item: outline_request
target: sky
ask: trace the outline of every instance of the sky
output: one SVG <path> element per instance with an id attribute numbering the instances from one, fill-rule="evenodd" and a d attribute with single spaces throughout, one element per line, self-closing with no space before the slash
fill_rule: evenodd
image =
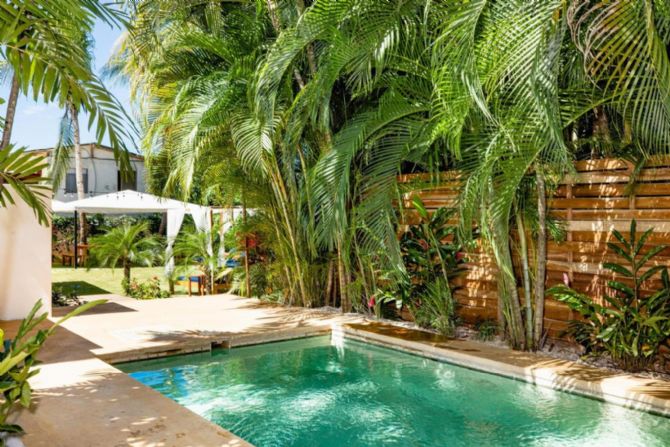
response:
<path id="1" fill-rule="evenodd" d="M 23 146 L 33 149 L 53 147 L 58 139 L 58 130 L 60 121 L 63 115 L 63 110 L 55 103 L 46 104 L 42 102 L 36 102 L 22 95 L 18 101 L 14 126 L 12 134 L 12 143 L 18 146 Z M 112 28 L 101 22 L 96 22 L 93 34 L 94 42 L 94 64 L 98 75 L 111 54 L 115 43 L 121 34 L 121 30 L 117 28 Z M 122 104 L 130 116 L 129 91 L 128 86 L 117 80 L 104 79 L 103 82 Z M 80 116 L 81 138 L 81 143 L 96 142 L 95 133 L 87 129 L 88 117 L 83 114 Z M 8 97 L 10 80 L 8 78 L 0 87 L 0 97 L 5 99 Z M 0 113 L 4 117 L 6 104 L 2 104 L 0 108 Z M 128 145 L 131 150 L 136 147 L 133 141 Z"/>

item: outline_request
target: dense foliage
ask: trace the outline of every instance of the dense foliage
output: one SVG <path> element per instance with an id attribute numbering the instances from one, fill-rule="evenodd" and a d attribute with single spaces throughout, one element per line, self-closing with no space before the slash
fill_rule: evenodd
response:
<path id="1" fill-rule="evenodd" d="M 145 300 L 164 298 L 168 298 L 170 295 L 169 291 L 161 289 L 160 279 L 157 277 L 153 277 L 145 282 L 140 282 L 135 279 L 131 279 L 127 285 L 124 278 L 124 289 L 129 296 L 136 299 Z"/>
<path id="2" fill-rule="evenodd" d="M 463 271 L 464 257 L 461 247 L 455 240 L 456 227 L 449 225 L 449 219 L 453 217 L 454 212 L 442 207 L 430 215 L 421 200 L 415 197 L 413 207 L 419 220 L 417 224 L 410 225 L 400 238 L 400 246 L 404 265 L 409 278 L 401 287 L 403 298 L 411 310 L 416 322 L 422 326 L 431 327 L 445 334 L 452 334 L 457 322 L 456 307 L 451 280 Z"/>
<path id="3" fill-rule="evenodd" d="M 637 239 L 636 223 L 633 219 L 630 229 L 630 238 L 626 239 L 620 232 L 614 230 L 613 234 L 620 244 L 608 242 L 608 246 L 613 253 L 626 261 L 625 265 L 608 261 L 602 265 L 616 277 L 607 283 L 610 290 L 604 297 L 604 302 L 600 302 L 584 294 L 578 292 L 564 285 L 555 286 L 547 292 L 580 314 L 582 319 L 571 321 L 568 331 L 585 349 L 588 354 L 598 354 L 607 353 L 620 367 L 630 370 L 639 370 L 650 366 L 656 359 L 661 347 L 670 335 L 670 277 L 666 266 L 655 262 L 653 258 L 668 247 L 661 245 L 650 247 L 645 245 L 653 229 L 647 230 Z M 655 290 L 645 292 L 644 287 L 660 274 L 660 286 Z"/>
<path id="4" fill-rule="evenodd" d="M 467 242 L 477 230 L 499 268 L 500 329 L 514 348 L 538 349 L 545 334 L 543 325 L 547 243 L 551 228 L 546 219 L 546 201 L 560 177 L 571 171 L 574 158 L 616 155 L 640 161 L 670 148 L 670 65 L 666 48 L 670 42 L 670 4 L 665 0 L 598 2 L 594 0 L 476 0 L 465 2 L 436 2 L 429 0 L 251 0 L 236 2 L 186 2 L 174 0 L 128 0 L 130 27 L 109 69 L 129 79 L 141 119 L 153 191 L 219 205 L 241 203 L 257 210 L 259 233 L 265 234 L 265 271 L 272 272 L 273 292 L 280 288 L 285 302 L 309 306 L 336 304 L 344 310 L 364 309 L 378 290 L 397 290 L 407 277 L 396 232 L 398 219 L 394 205 L 401 197 L 397 174 L 458 169 L 460 239 Z M 524 235 L 522 247 L 509 235 Z"/>

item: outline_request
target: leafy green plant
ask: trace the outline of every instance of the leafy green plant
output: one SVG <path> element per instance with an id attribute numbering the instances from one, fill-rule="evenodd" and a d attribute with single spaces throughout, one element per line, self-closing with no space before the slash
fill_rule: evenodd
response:
<path id="1" fill-rule="evenodd" d="M 156 237 L 147 235 L 149 227 L 147 221 L 136 224 L 125 223 L 120 226 L 112 228 L 105 234 L 90 238 L 91 254 L 100 265 L 114 268 L 121 264 L 124 275 L 122 284 L 126 293 L 131 281 L 131 265 L 138 265 L 151 266 L 158 257 L 158 253 L 162 248 L 162 244 Z"/>
<path id="2" fill-rule="evenodd" d="M 76 291 L 74 290 L 67 292 L 63 291 L 60 287 L 55 287 L 55 285 L 52 289 L 52 306 L 62 307 L 69 306 L 78 306 L 83 304 Z"/>
<path id="3" fill-rule="evenodd" d="M 183 266 L 196 266 L 204 274 L 205 288 L 209 293 L 213 293 L 214 281 L 226 268 L 219 265 L 219 245 L 221 242 L 218 234 L 201 231 L 191 228 L 180 235 L 175 242 L 174 251 L 175 256 L 181 258 Z"/>
<path id="4" fill-rule="evenodd" d="M 42 177 L 41 172 L 46 169 L 48 165 L 44 158 L 27 152 L 25 148 L 15 148 L 12 144 L 4 148 L 0 147 L 0 207 L 7 207 L 14 204 L 16 196 L 32 208 L 39 222 L 44 225 L 48 224 L 48 211 L 45 203 L 51 191 L 50 187 L 44 183 L 46 179 Z"/>
<path id="5" fill-rule="evenodd" d="M 368 300 L 368 308 L 373 310 L 374 314 L 376 318 L 382 318 L 383 314 L 383 308 L 385 304 L 391 303 L 395 303 L 399 309 L 402 305 L 402 300 L 398 300 L 398 296 L 395 292 L 378 289 Z"/>
<path id="6" fill-rule="evenodd" d="M 402 257 L 410 279 L 405 284 L 403 294 L 416 321 L 419 325 L 433 328 L 445 334 L 451 334 L 455 326 L 456 317 L 455 310 L 456 306 L 450 281 L 464 270 L 462 265 L 465 261 L 459 244 L 454 242 L 456 229 L 448 224 L 453 212 L 445 208 L 438 209 L 431 216 L 420 198 L 414 198 L 413 206 L 421 220 L 419 224 L 410 226 L 400 239 Z"/>
<path id="7" fill-rule="evenodd" d="M 456 301 L 453 299 L 451 287 L 445 278 L 437 277 L 435 281 L 428 284 L 425 290 L 418 300 L 413 301 L 410 306 L 415 317 L 416 323 L 421 326 L 433 328 L 441 334 L 450 336 L 454 334 L 458 321 L 456 313 Z"/>
<path id="8" fill-rule="evenodd" d="M 140 282 L 133 278 L 128 285 L 124 284 L 124 289 L 130 297 L 141 300 L 146 300 L 163 298 L 167 298 L 171 295 L 168 291 L 161 289 L 160 279 L 155 276 L 144 282 Z"/>
<path id="9" fill-rule="evenodd" d="M 480 320 L 475 323 L 476 337 L 478 340 L 485 341 L 489 341 L 493 340 L 499 331 L 499 327 L 498 323 L 494 320 L 490 319 L 483 319 L 485 320 Z"/>
<path id="10" fill-rule="evenodd" d="M 620 232 L 614 230 L 613 234 L 620 244 L 608 242 L 609 249 L 626 261 L 627 265 L 609 262 L 602 265 L 622 280 L 610 279 L 607 283 L 612 292 L 604 295 L 605 305 L 601 304 L 592 298 L 576 291 L 565 285 L 557 285 L 547 292 L 581 315 L 583 319 L 571 321 L 567 332 L 586 349 L 587 354 L 598 355 L 606 352 L 616 364 L 626 370 L 640 370 L 648 367 L 656 360 L 661 346 L 670 336 L 670 279 L 667 268 L 663 265 L 648 265 L 666 246 L 660 245 L 645 250 L 645 244 L 654 229 L 648 229 L 637 240 L 635 219 L 630 224 L 630 239 L 626 239 Z M 642 285 L 660 273 L 662 288 L 650 294 L 643 294 Z"/>
<path id="11" fill-rule="evenodd" d="M 14 338 L 10 340 L 4 338 L 4 332 L 0 329 L 0 344 L 2 348 L 0 355 L 0 392 L 2 392 L 3 400 L 0 404 L 0 432 L 15 434 L 24 434 L 23 428 L 16 424 L 8 423 L 8 419 L 19 406 L 26 408 L 30 406 L 32 399 L 32 389 L 28 380 L 40 372 L 35 368 L 39 363 L 37 356 L 46 341 L 53 333 L 58 326 L 68 319 L 84 312 L 99 304 L 106 302 L 106 300 L 96 300 L 80 306 L 59 320 L 47 329 L 39 328 L 47 319 L 48 313 L 37 315 L 42 305 L 41 301 L 37 302 L 29 313 L 24 319 L 18 329 Z M 0 446 L 4 446 L 4 440 L 0 438 Z"/>

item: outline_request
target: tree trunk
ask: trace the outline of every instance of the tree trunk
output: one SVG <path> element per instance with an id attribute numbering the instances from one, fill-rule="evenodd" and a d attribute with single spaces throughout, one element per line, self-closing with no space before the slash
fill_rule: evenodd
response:
<path id="1" fill-rule="evenodd" d="M 124 278 L 127 284 L 130 285 L 131 273 L 131 268 L 130 261 L 128 260 L 124 260 L 123 263 L 123 268 Z"/>
<path id="2" fill-rule="evenodd" d="M 544 304 L 545 298 L 546 265 L 547 247 L 546 214 L 546 188 L 544 176 L 540 166 L 536 166 L 536 182 L 538 201 L 538 223 L 537 246 L 536 272 L 535 285 L 535 307 L 534 340 L 534 349 L 540 348 L 539 343 L 543 335 Z"/>
<path id="3" fill-rule="evenodd" d="M 279 34 L 281 28 L 281 24 L 279 19 L 278 10 L 278 6 L 275 0 L 267 0 L 267 5 L 270 18 L 274 29 L 277 34 Z"/>
<path id="4" fill-rule="evenodd" d="M 349 300 L 348 293 L 347 274 L 342 255 L 342 246 L 340 238 L 338 238 L 337 247 L 337 263 L 338 275 L 340 291 L 340 296 L 341 308 L 342 312 L 351 312 L 351 304 Z"/>
<path id="5" fill-rule="evenodd" d="M 0 150 L 5 149 L 10 143 L 18 99 L 19 89 L 19 82 L 16 73 L 13 74 L 9 97 L 8 98 L 5 120 L 1 143 L 0 144 Z"/>
<path id="6" fill-rule="evenodd" d="M 524 334 L 517 283 L 514 273 L 514 266 L 510 248 L 510 242 L 509 227 L 506 223 L 492 222 L 493 227 L 491 232 L 494 236 L 494 243 L 499 247 L 495 255 L 497 264 L 500 271 L 500 279 L 498 288 L 508 335 L 510 343 L 513 349 L 522 349 L 524 345 Z"/>
<path id="7" fill-rule="evenodd" d="M 523 279 L 524 295 L 525 315 L 526 345 L 530 347 L 534 345 L 533 330 L 534 325 L 533 314 L 533 305 L 531 295 L 531 283 L 526 232 L 522 216 L 517 209 L 516 216 L 517 228 L 519 233 L 520 251 L 520 256 L 522 264 Z"/>
<path id="8" fill-rule="evenodd" d="M 333 264 L 332 260 L 329 260 L 327 270 L 327 278 L 325 291 L 324 304 L 326 307 L 330 306 L 330 298 L 332 294 L 333 280 Z"/>
<path id="9" fill-rule="evenodd" d="M 245 258 L 244 262 L 245 272 L 245 278 L 246 296 L 249 298 L 251 295 L 250 277 L 249 258 L 249 243 L 246 225 L 247 225 L 247 214 L 246 203 L 243 199 L 243 222 L 245 229 L 244 245 L 245 249 Z"/>
<path id="10" fill-rule="evenodd" d="M 78 111 L 72 103 L 68 103 L 73 129 L 73 136 L 75 167 L 75 172 L 77 195 L 78 200 L 86 199 L 85 194 L 83 171 L 80 138 L 80 133 L 78 117 Z M 79 239 L 82 243 L 86 243 L 87 231 L 86 217 L 84 212 L 79 214 L 79 230 L 80 232 Z"/>
<path id="11" fill-rule="evenodd" d="M 165 236 L 166 235 L 167 221 L 167 213 L 162 213 L 161 215 L 161 219 L 158 230 L 158 234 Z"/>

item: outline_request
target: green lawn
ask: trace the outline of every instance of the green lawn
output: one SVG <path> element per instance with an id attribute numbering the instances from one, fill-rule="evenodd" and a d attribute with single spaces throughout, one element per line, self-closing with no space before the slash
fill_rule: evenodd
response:
<path id="1" fill-rule="evenodd" d="M 81 296 L 86 295 L 110 293 L 118 294 L 122 295 L 121 282 L 123 275 L 123 269 L 97 268 L 90 269 L 82 268 L 75 269 L 70 267 L 54 267 L 52 270 L 52 276 L 53 288 L 61 291 L 61 293 L 67 294 L 72 291 Z M 131 277 L 141 282 L 143 282 L 155 276 L 161 279 L 162 288 L 168 289 L 167 282 L 163 275 L 164 267 L 134 267 L 131 271 Z M 187 293 L 185 288 L 176 287 L 175 292 L 177 294 Z"/>

